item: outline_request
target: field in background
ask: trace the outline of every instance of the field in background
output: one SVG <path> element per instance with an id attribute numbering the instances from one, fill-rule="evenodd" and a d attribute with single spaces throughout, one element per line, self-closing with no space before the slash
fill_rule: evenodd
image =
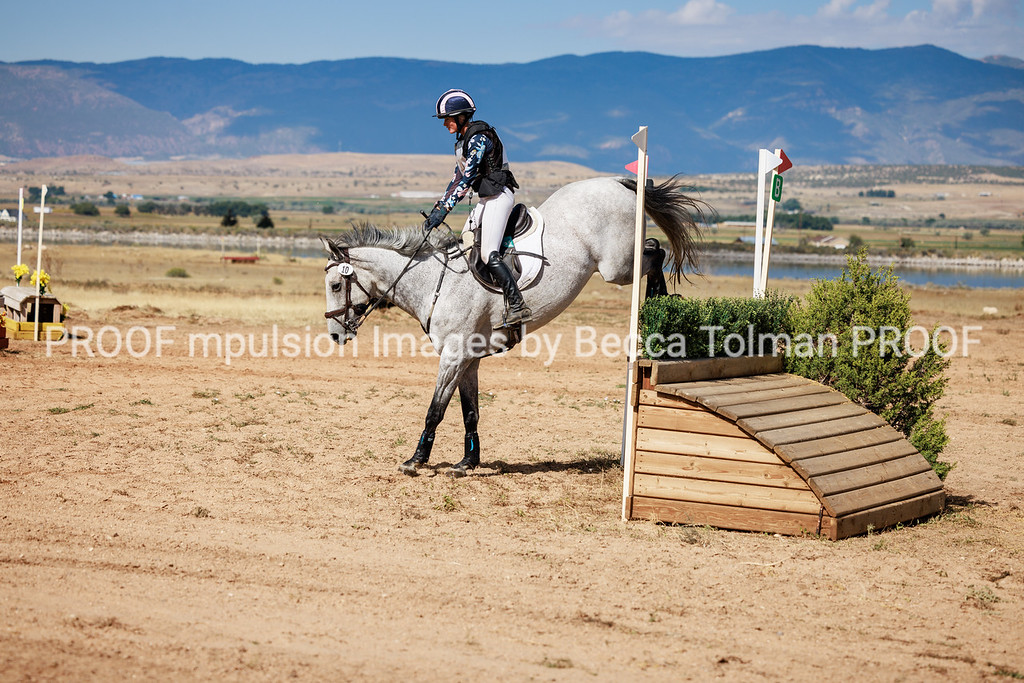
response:
<path id="1" fill-rule="evenodd" d="M 231 160 L 130 163 L 97 157 L 34 160 L 0 166 L 0 208 L 15 209 L 18 186 L 63 186 L 68 195 L 47 219 L 49 227 L 80 230 L 258 233 L 253 218 L 240 218 L 236 228 L 221 228 L 219 216 L 170 216 L 138 213 L 141 201 L 195 202 L 204 199 L 227 198 L 266 203 L 276 227 L 262 233 L 275 235 L 331 233 L 368 220 L 381 225 L 411 225 L 422 221 L 418 211 L 427 210 L 449 181 L 452 163 L 447 155 L 367 155 L 339 153 L 319 155 L 290 155 Z M 997 258 L 1024 256 L 1024 179 L 1020 169 L 994 169 L 982 167 L 795 167 L 786 173 L 783 199 L 797 199 L 805 211 L 838 221 L 833 233 L 779 228 L 774 236 L 781 245 L 792 246 L 830 234 L 845 240 L 856 234 L 875 250 L 899 250 L 908 238 L 914 245 L 902 251 L 957 256 L 980 255 Z M 753 216 L 756 192 L 752 174 L 700 175 L 685 178 L 721 216 Z M 515 170 L 522 186 L 516 197 L 527 204 L 540 205 L 558 186 L 600 174 L 581 166 L 560 162 L 516 164 Z M 755 233 L 751 226 L 718 223 L 706 236 L 710 242 L 731 243 Z M 101 199 L 104 192 L 145 198 L 117 200 L 129 204 L 133 214 L 125 219 L 114 215 L 114 206 Z M 69 210 L 70 200 L 84 197 L 98 203 L 100 217 L 77 216 Z M 449 223 L 458 230 L 469 207 L 461 205 Z M 892 190 L 894 197 L 866 197 L 869 190 Z"/>
<path id="2" fill-rule="evenodd" d="M 99 319 L 120 308 L 133 307 L 150 314 L 263 324 L 311 325 L 316 333 L 324 327 L 323 258 L 265 254 L 258 263 L 228 263 L 221 259 L 221 251 L 162 247 L 81 245 L 50 245 L 44 249 L 43 268 L 53 277 L 50 289 L 70 307 L 71 315 Z M 998 317 L 1020 314 L 1024 308 L 1019 290 L 909 287 L 915 312 L 938 316 L 944 313 L 960 315 L 980 315 L 984 307 L 996 307 Z M 629 288 L 607 285 L 597 275 L 560 320 L 568 324 L 589 325 L 617 320 L 628 306 Z M 682 282 L 673 289 L 686 296 L 748 296 L 750 277 L 692 277 L 692 283 Z M 811 287 L 808 280 L 771 280 L 770 287 L 801 297 Z M 15 245 L 0 242 L 0 263 L 14 263 Z M 403 312 L 391 311 L 389 320 L 405 318 L 412 328 L 418 327 Z M 169 276 L 171 269 L 182 269 L 189 277 Z"/>

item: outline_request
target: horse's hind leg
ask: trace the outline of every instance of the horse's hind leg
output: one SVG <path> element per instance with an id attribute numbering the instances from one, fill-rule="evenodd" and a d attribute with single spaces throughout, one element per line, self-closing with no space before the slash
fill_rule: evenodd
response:
<path id="1" fill-rule="evenodd" d="M 459 357 L 454 353 L 446 349 L 442 351 L 436 387 L 426 416 L 424 429 L 413 456 L 399 465 L 399 470 L 406 474 L 415 475 L 418 468 L 428 462 L 434 442 L 436 429 L 442 420 L 455 389 L 468 366 L 479 361 Z"/>
<path id="2" fill-rule="evenodd" d="M 656 296 L 666 296 L 668 292 L 663 270 L 666 253 L 664 249 L 660 247 L 660 242 L 655 238 L 646 238 L 644 248 L 644 270 L 647 277 L 645 298 Z"/>
<path id="3" fill-rule="evenodd" d="M 468 470 L 476 468 L 480 462 L 480 445 L 477 430 L 479 416 L 478 409 L 478 380 L 479 358 L 470 363 L 458 385 L 463 416 L 466 432 L 464 458 L 450 469 L 450 473 L 454 476 L 465 476 Z"/>

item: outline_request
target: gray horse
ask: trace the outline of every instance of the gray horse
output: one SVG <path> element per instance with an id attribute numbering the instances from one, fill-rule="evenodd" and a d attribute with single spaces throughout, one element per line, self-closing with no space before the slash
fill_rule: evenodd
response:
<path id="1" fill-rule="evenodd" d="M 425 426 L 413 455 L 398 468 L 411 476 L 428 463 L 436 431 L 457 387 L 459 391 L 466 433 L 464 457 L 449 473 L 459 477 L 480 464 L 480 444 L 478 436 L 478 372 L 480 359 L 507 350 L 522 336 L 548 323 L 569 306 L 596 271 L 610 284 L 632 283 L 633 246 L 635 225 L 636 181 L 624 178 L 598 178 L 572 183 L 556 191 L 538 209 L 543 217 L 546 266 L 524 293 L 535 317 L 521 330 L 501 329 L 504 306 L 502 295 L 488 291 L 475 280 L 451 233 L 433 232 L 427 240 L 419 229 L 380 230 L 371 226 L 362 227 L 333 241 L 321 238 L 330 256 L 325 278 L 329 335 L 340 345 L 354 337 L 359 326 L 375 307 L 388 300 L 418 320 L 440 356 L 436 386 L 426 417 Z M 696 218 L 703 219 L 708 205 L 686 196 L 675 177 L 658 186 L 649 185 L 645 194 L 645 211 L 668 237 L 669 268 L 677 279 L 685 266 L 696 269 L 695 240 L 700 234 Z M 646 250 L 643 271 L 661 266 L 654 250 Z"/>

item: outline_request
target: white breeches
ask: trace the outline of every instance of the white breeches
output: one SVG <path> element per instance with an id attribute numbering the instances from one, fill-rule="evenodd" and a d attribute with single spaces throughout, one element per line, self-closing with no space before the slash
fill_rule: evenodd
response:
<path id="1" fill-rule="evenodd" d="M 500 194 L 485 198 L 481 198 L 472 211 L 470 221 L 481 230 L 481 239 L 480 258 L 485 264 L 491 252 L 500 250 L 501 242 L 507 222 L 515 203 L 514 196 L 510 189 L 506 188 Z"/>

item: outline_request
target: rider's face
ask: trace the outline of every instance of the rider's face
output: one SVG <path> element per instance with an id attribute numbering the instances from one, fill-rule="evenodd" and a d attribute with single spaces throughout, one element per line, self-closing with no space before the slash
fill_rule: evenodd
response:
<path id="1" fill-rule="evenodd" d="M 459 126 L 457 121 L 455 117 L 449 116 L 444 118 L 444 125 L 449 132 L 449 133 L 454 134 L 458 133 Z"/>

